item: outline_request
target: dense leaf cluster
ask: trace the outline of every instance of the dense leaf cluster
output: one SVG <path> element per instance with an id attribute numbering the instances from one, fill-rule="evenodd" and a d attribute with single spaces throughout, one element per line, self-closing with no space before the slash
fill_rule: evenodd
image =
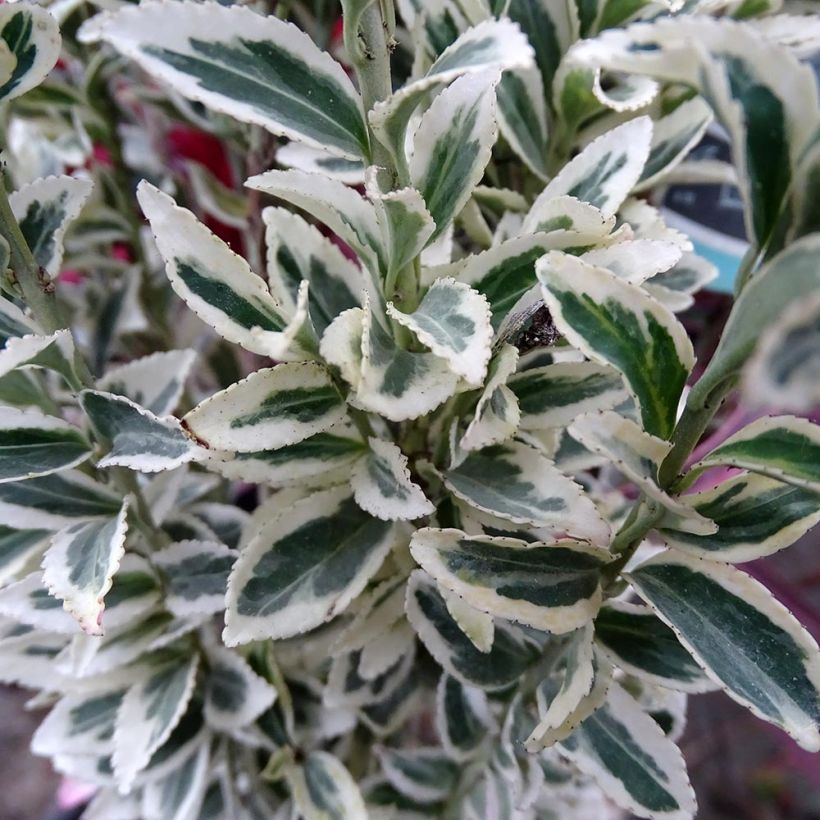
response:
<path id="1" fill-rule="evenodd" d="M 147 0 L 95 14 L 87 4 L 0 5 L 0 98 L 6 100 L 4 152 L 12 194 L 0 193 L 0 270 L 0 678 L 39 690 L 35 702 L 52 707 L 32 745 L 61 772 L 100 787 L 84 816 L 93 820 L 304 817 L 582 818 L 607 816 L 611 803 L 639 817 L 692 818 L 697 805 L 678 746 L 688 695 L 718 688 L 813 751 L 820 750 L 820 650 L 804 628 L 762 585 L 734 565 L 786 548 L 820 521 L 820 428 L 798 415 L 763 416 L 692 457 L 724 399 L 738 389 L 751 405 L 805 414 L 817 405 L 820 314 L 820 96 L 807 57 L 820 46 L 819 18 L 781 13 L 777 0 L 428 0 L 393 3 L 343 0 L 343 42 L 332 41 L 332 19 L 310 5 Z M 698 372 L 693 344 L 678 317 L 715 272 L 654 204 L 664 184 L 734 182 L 743 201 L 750 246 L 738 275 L 737 299 L 715 353 Z M 713 123 L 731 139 L 734 166 L 687 157 Z M 171 147 L 194 128 L 205 151 L 194 157 Z"/>

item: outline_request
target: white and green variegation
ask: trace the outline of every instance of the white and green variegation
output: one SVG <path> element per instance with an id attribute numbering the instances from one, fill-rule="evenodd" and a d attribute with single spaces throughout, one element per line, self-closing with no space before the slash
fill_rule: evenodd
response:
<path id="1" fill-rule="evenodd" d="M 177 419 L 170 417 L 161 418 L 128 398 L 101 391 L 87 390 L 80 393 L 80 403 L 90 422 L 96 436 L 108 449 L 108 454 L 97 463 L 101 466 L 120 466 L 145 472 L 173 469 L 197 457 L 198 449 L 195 444 L 187 435 Z"/>
<path id="2" fill-rule="evenodd" d="M 151 225 L 158 248 L 165 261 L 166 272 L 173 288 L 195 313 L 225 338 L 255 352 L 277 358 L 286 357 L 295 344 L 295 358 L 302 358 L 298 339 L 307 317 L 305 304 L 298 305 L 291 315 L 286 318 L 282 307 L 274 298 L 261 278 L 253 273 L 247 263 L 196 219 L 191 212 L 177 206 L 171 197 L 143 180 L 137 192 L 140 204 Z"/>
<path id="3" fill-rule="evenodd" d="M 99 16 L 85 27 L 82 34 L 84 41 L 104 40 L 184 96 L 193 99 L 244 122 L 254 123 L 272 132 L 356 159 L 369 154 L 369 142 L 360 99 L 342 66 L 316 47 L 307 35 L 293 25 L 272 17 L 264 17 L 248 9 L 162 1 Z"/>
<path id="4" fill-rule="evenodd" d="M 777 417 L 765 417 L 753 422 L 730 437 L 711 452 L 695 466 L 695 470 L 713 465 L 722 464 L 739 467 L 818 492 L 820 491 L 820 427 L 806 419 L 789 416 Z"/>
<path id="5" fill-rule="evenodd" d="M 106 595 L 111 588 L 114 575 L 125 552 L 125 541 L 128 528 L 126 518 L 129 504 L 127 498 L 118 515 L 114 518 L 74 524 L 59 532 L 53 538 L 43 560 L 43 581 L 52 595 L 63 600 L 64 609 L 75 617 L 84 631 L 93 635 L 102 634 L 102 619 Z"/>
<path id="6" fill-rule="evenodd" d="M 407 465 L 407 458 L 396 445 L 382 439 L 370 438 L 368 445 L 368 452 L 353 468 L 351 483 L 356 503 L 371 515 L 384 520 L 412 520 L 431 514 L 435 509 L 422 490 L 411 478 Z"/>
<path id="7" fill-rule="evenodd" d="M 820 749 L 820 713 L 818 709 L 818 688 L 820 684 L 820 656 L 815 642 L 785 607 L 778 603 L 761 584 L 733 567 L 675 551 L 662 553 L 641 565 L 627 575 L 630 582 L 677 635 L 710 677 L 733 697 L 760 717 L 782 727 L 805 749 Z M 759 642 L 764 635 L 771 650 L 762 654 Z"/>
<path id="8" fill-rule="evenodd" d="M 345 414 L 345 407 L 327 371 L 317 363 L 289 363 L 254 372 L 245 379 L 205 400 L 183 417 L 183 424 L 200 441 L 213 448 L 250 453 L 266 449 L 275 449 L 300 442 L 315 434 L 324 432 L 342 420 Z"/>
<path id="9" fill-rule="evenodd" d="M 50 276 L 54 277 L 59 273 L 64 253 L 63 240 L 70 223 L 77 217 L 92 191 L 92 184 L 89 180 L 63 176 L 54 176 L 35 180 L 9 195 L 9 203 L 37 263 Z"/>
<path id="10" fill-rule="evenodd" d="M 60 56 L 61 40 L 57 19 L 45 9 L 33 4 L 10 5 L 0 9 L 0 36 L 2 40 L 4 57 L 0 77 L 0 99 L 12 99 L 25 93 L 40 84 L 52 69 Z"/>
<path id="11" fill-rule="evenodd" d="M 413 533 L 410 548 L 415 560 L 442 585 L 474 607 L 497 617 L 526 624 L 545 631 L 561 634 L 578 628 L 592 619 L 601 603 L 600 572 L 610 557 L 606 551 L 577 542 L 531 543 L 509 538 L 472 536 L 454 529 L 442 530 L 424 528 Z"/>
<path id="12" fill-rule="evenodd" d="M 0 482 L 11 482 L 38 476 L 43 476 L 78 465 L 87 459 L 91 453 L 90 447 L 80 430 L 61 419 L 34 411 L 24 411 L 5 406 L 0 408 Z"/>
<path id="13" fill-rule="evenodd" d="M 233 568 L 228 585 L 225 640 L 229 646 L 261 638 L 290 637 L 316 627 L 343 611 L 377 570 L 394 541 L 391 523 L 377 519 L 360 509 L 347 488 L 334 488 L 307 497 L 269 519 L 248 543 Z"/>

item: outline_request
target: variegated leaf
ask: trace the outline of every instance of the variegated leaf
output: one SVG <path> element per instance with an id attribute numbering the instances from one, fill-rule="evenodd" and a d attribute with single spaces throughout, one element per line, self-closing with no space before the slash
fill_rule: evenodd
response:
<path id="1" fill-rule="evenodd" d="M 577 731 L 561 745 L 563 750 L 583 773 L 593 778 L 606 795 L 622 808 L 643 817 L 664 818 L 671 820 L 690 820 L 695 816 L 696 802 L 681 752 L 656 723 L 619 684 L 613 683 L 608 691 L 606 703 L 583 722 Z"/>
<path id="2" fill-rule="evenodd" d="M 421 119 L 413 141 L 413 149 L 409 164 L 410 178 L 413 185 L 421 194 L 436 227 L 428 242 L 432 242 L 442 234 L 465 205 L 474 187 L 482 177 L 497 135 L 495 115 L 495 87 L 501 77 L 497 71 L 469 73 L 457 79 L 436 98 Z"/>
<path id="3" fill-rule="evenodd" d="M 703 257 L 690 252 L 684 251 L 679 262 L 667 271 L 656 274 L 644 283 L 644 289 L 675 313 L 688 309 L 694 302 L 693 295 L 718 276 L 718 268 Z"/>
<path id="4" fill-rule="evenodd" d="M 573 231 L 581 237 L 571 236 L 575 247 L 581 247 L 587 244 L 596 244 L 613 231 L 616 221 L 614 215 L 605 216 L 600 209 L 589 203 L 580 200 L 576 197 L 564 194 L 545 198 L 540 196 L 529 209 L 521 226 L 521 236 L 536 232 L 549 233 L 560 231 Z M 550 249 L 561 246 L 553 245 Z"/>
<path id="5" fill-rule="evenodd" d="M 820 236 L 814 234 L 799 239 L 758 270 L 741 292 L 728 319 L 717 348 L 703 374 L 693 389 L 699 400 L 705 400 L 713 389 L 740 370 L 759 342 L 762 330 L 770 326 L 791 306 L 818 292 L 820 288 Z"/>
<path id="6" fill-rule="evenodd" d="M 543 367 L 529 369 L 513 375 L 509 381 L 509 387 L 517 397 L 521 415 L 521 428 L 529 430 L 540 430 L 564 426 L 583 413 L 615 407 L 627 399 L 628 395 L 620 374 L 611 368 L 590 362 L 561 362 Z"/>
<path id="7" fill-rule="evenodd" d="M 62 602 L 57 598 L 50 595 L 43 583 L 42 572 L 34 572 L 0 590 L 0 614 L 22 624 L 49 632 L 64 635 L 77 635 L 77 622 L 63 609 Z"/>
<path id="8" fill-rule="evenodd" d="M 16 368 L 33 367 L 49 369 L 59 373 L 71 388 L 77 389 L 82 385 L 74 370 L 74 344 L 71 332 L 65 328 L 48 335 L 29 334 L 18 337 L 12 336 L 8 338 L 4 347 L 0 353 L 0 376 L 7 374 Z"/>
<path id="9" fill-rule="evenodd" d="M 54 277 L 59 273 L 63 256 L 63 238 L 70 223 L 76 218 L 91 192 L 92 184 L 88 179 L 77 179 L 67 176 L 53 176 L 35 180 L 9 195 L 9 203 L 37 263 L 49 276 Z"/>
<path id="10" fill-rule="evenodd" d="M 382 771 L 392 785 L 402 794 L 418 803 L 429 804 L 445 799 L 456 785 L 458 778 L 458 767 L 440 748 L 421 748 L 405 750 L 381 748 L 378 755 Z"/>
<path id="11" fill-rule="evenodd" d="M 458 444 L 458 448 L 466 452 L 477 450 L 504 442 L 514 434 L 518 428 L 521 419 L 517 396 L 505 383 L 515 369 L 518 358 L 517 348 L 504 343 L 490 362 L 483 392 L 476 405 L 473 417 Z"/>
<path id="12" fill-rule="evenodd" d="M 126 552 L 121 558 L 110 588 L 105 597 L 105 624 L 106 630 L 118 629 L 127 624 L 133 623 L 135 619 L 143 617 L 153 610 L 160 600 L 162 591 L 160 578 L 146 559 L 133 552 Z M 93 643 L 93 638 L 88 638 L 87 643 Z M 77 637 L 82 641 L 82 636 Z"/>
<path id="13" fill-rule="evenodd" d="M 630 284 L 640 285 L 652 277 L 670 269 L 681 259 L 683 251 L 679 245 L 673 242 L 654 239 L 638 238 L 615 243 L 588 251 L 581 256 L 584 261 L 592 265 L 605 268 Z"/>
<path id="14" fill-rule="evenodd" d="M 377 518 L 384 520 L 413 520 L 434 513 L 435 507 L 425 496 L 423 491 L 411 478 L 407 465 L 408 459 L 396 445 L 386 440 L 370 437 L 368 453 L 352 468 L 351 483 L 356 502 L 361 508 Z"/>
<path id="15" fill-rule="evenodd" d="M 438 731 L 444 748 L 452 759 L 462 763 L 475 755 L 484 743 L 495 722 L 490 709 L 486 694 L 481 689 L 464 685 L 457 679 L 444 672 L 439 681 L 436 698 L 436 717 Z"/>
<path id="16" fill-rule="evenodd" d="M 497 89 L 498 122 L 502 134 L 513 149 L 532 171 L 543 180 L 549 178 L 546 166 L 548 145 L 548 128 L 543 81 L 536 67 L 505 72 Z"/>
<path id="17" fill-rule="evenodd" d="M 331 664 L 327 682 L 322 699 L 324 704 L 331 708 L 360 708 L 377 703 L 381 699 L 390 696 L 394 690 L 400 687 L 403 678 L 412 666 L 415 659 L 414 647 L 410 646 L 408 651 L 389 668 L 371 679 L 360 676 L 362 650 L 335 656 Z"/>
<path id="18" fill-rule="evenodd" d="M 155 240 L 165 263 L 166 272 L 173 289 L 199 317 L 229 341 L 239 344 L 253 352 L 279 359 L 287 357 L 292 347 L 297 358 L 301 356 L 300 340 L 311 345 L 303 330 L 305 310 L 297 310 L 289 321 L 261 278 L 253 273 L 247 263 L 211 232 L 189 211 L 178 206 L 173 199 L 143 180 L 138 187 L 137 195 L 141 207 L 151 225 Z"/>
<path id="19" fill-rule="evenodd" d="M 321 486 L 348 479 L 350 475 L 350 467 L 367 452 L 367 447 L 352 427 L 343 423 L 330 428 L 327 432 L 315 434 L 297 443 L 273 449 L 244 453 L 235 453 L 224 451 L 209 451 L 202 465 L 230 479 L 265 484 L 275 487 L 286 487 L 294 485 Z"/>
<path id="20" fill-rule="evenodd" d="M 267 263 L 270 290 L 277 302 L 285 307 L 289 316 L 297 311 L 301 281 L 307 281 L 310 285 L 308 300 L 310 318 L 320 336 L 337 315 L 350 308 L 360 306 L 361 292 L 366 286 L 365 276 L 337 247 L 299 216 L 280 208 L 265 208 L 262 214 L 266 229 Z"/>
<path id="21" fill-rule="evenodd" d="M 790 416 L 760 418 L 731 436 L 694 466 L 695 470 L 715 465 L 730 465 L 766 475 L 781 481 L 820 492 L 820 427 L 809 420 Z"/>
<path id="22" fill-rule="evenodd" d="M 116 716 L 125 692 L 125 687 L 115 685 L 89 691 L 66 695 L 58 701 L 38 728 L 32 740 L 32 750 L 36 755 L 51 756 L 59 754 L 90 754 L 103 753 L 110 754 L 113 750 L 113 735 Z"/>
<path id="23" fill-rule="evenodd" d="M 485 536 L 469 536 L 459 530 L 424 528 L 413 533 L 409 549 L 417 562 L 442 585 L 478 609 L 500 618 L 525 624 L 544 631 L 563 633 L 579 628 L 594 617 L 601 603 L 601 571 L 609 559 L 609 552 L 578 542 L 532 543 L 516 539 Z"/>
<path id="24" fill-rule="evenodd" d="M 746 204 L 747 232 L 762 247 L 772 239 L 791 187 L 797 163 L 815 137 L 820 110 L 816 80 L 809 66 L 801 64 L 788 50 L 768 41 L 751 28 L 728 20 L 717 21 L 705 15 L 687 15 L 609 32 L 574 49 L 573 59 L 593 68 L 647 75 L 670 82 L 683 83 L 700 91 L 730 136 L 741 179 L 740 190 Z"/>
<path id="25" fill-rule="evenodd" d="M 44 415 L 36 411 L 24 411 L 9 407 L 0 407 L 0 484 L 46 475 L 75 466 L 86 460 L 92 452 L 83 435 L 77 428 L 58 418 Z"/>
<path id="26" fill-rule="evenodd" d="M 775 407 L 794 412 L 810 413 L 820 402 L 820 290 L 804 300 L 793 305 L 763 333 L 759 344 L 744 369 L 742 385 L 744 401 L 747 405 Z"/>
<path id="27" fill-rule="evenodd" d="M 85 26 L 81 35 L 84 41 L 103 40 L 139 64 L 143 69 L 184 96 L 241 121 L 259 125 L 269 131 L 356 159 L 370 154 L 361 101 L 344 69 L 297 27 L 271 16 L 265 17 L 243 7 L 205 6 L 160 1 L 101 15 Z"/>
<path id="28" fill-rule="evenodd" d="M 252 453 L 264 449 L 275 449 L 296 443 L 327 430 L 341 421 L 345 413 L 345 407 L 326 370 L 316 363 L 291 363 L 256 371 L 243 380 L 205 400 L 183 417 L 183 424 L 200 442 L 217 449 Z"/>
<path id="29" fill-rule="evenodd" d="M 701 97 L 695 97 L 678 106 L 669 114 L 655 121 L 648 159 L 635 189 L 644 190 L 654 185 L 679 164 L 700 141 L 713 118 L 712 110 Z"/>
<path id="30" fill-rule="evenodd" d="M 165 605 L 175 615 L 182 617 L 198 614 L 211 614 L 222 611 L 225 607 L 225 598 L 229 575 L 238 554 L 221 543 L 189 540 L 174 543 L 151 556 L 164 577 L 166 588 Z"/>
<path id="31" fill-rule="evenodd" d="M 367 410 L 379 413 L 394 422 L 417 418 L 430 412 L 444 402 L 455 392 L 458 378 L 443 359 L 433 353 L 408 351 L 397 347 L 393 339 L 367 304 L 364 311 L 361 341 L 361 375 L 356 386 L 356 404 Z"/>
<path id="32" fill-rule="evenodd" d="M 178 420 L 170 416 L 161 418 L 126 397 L 95 390 L 85 390 L 80 393 L 79 401 L 99 441 L 105 445 L 108 452 L 98 463 L 99 467 L 116 466 L 124 467 L 144 472 L 154 472 L 173 469 L 197 457 L 199 449 L 186 434 Z"/>
<path id="33" fill-rule="evenodd" d="M 407 125 L 416 108 L 427 95 L 435 92 L 462 75 L 492 70 L 497 71 L 529 67 L 532 62 L 532 49 L 518 27 L 506 19 L 492 19 L 483 21 L 465 31 L 443 49 L 424 77 L 403 87 L 385 100 L 376 104 L 368 116 L 372 128 L 377 138 L 388 148 L 400 167 L 407 163 L 404 150 Z"/>
<path id="34" fill-rule="evenodd" d="M 780 481 L 759 474 L 746 474 L 730 478 L 712 489 L 692 495 L 682 496 L 681 501 L 715 522 L 719 528 L 713 535 L 698 535 L 680 531 L 674 524 L 660 530 L 667 545 L 694 555 L 732 563 L 749 561 L 769 555 L 791 545 L 820 521 L 820 510 L 817 493 L 809 489 Z"/>
<path id="35" fill-rule="evenodd" d="M 527 750 L 531 753 L 541 752 L 570 737 L 579 725 L 603 705 L 612 681 L 612 666 L 596 651 L 589 652 L 588 645 L 590 637 L 588 630 L 578 632 L 570 645 L 566 647 L 561 672 L 544 680 L 535 692 L 540 720 L 525 742 Z"/>
<path id="36" fill-rule="evenodd" d="M 289 776 L 294 799 L 301 815 L 306 818 L 334 818 L 338 820 L 358 820 L 367 816 L 364 802 L 358 787 L 348 771 L 339 760 L 328 752 L 314 751 L 309 754 L 301 766 L 293 768 Z"/>
<path id="37" fill-rule="evenodd" d="M 463 633 L 448 611 L 432 580 L 423 571 L 415 571 L 408 582 L 406 607 L 409 620 L 427 649 L 444 670 L 464 684 L 492 691 L 505 688 L 517 680 L 538 655 L 539 648 L 530 642 L 520 630 L 513 626 L 500 621 L 496 625 L 492 649 L 486 653 L 480 652 Z"/>
<path id="38" fill-rule="evenodd" d="M 10 338 L 20 337 L 35 333 L 39 330 L 37 324 L 23 310 L 10 300 L 4 297 L 0 297 L 0 338 L 4 343 Z"/>
<path id="39" fill-rule="evenodd" d="M 790 613 L 758 582 L 733 567 L 697 558 L 677 551 L 660 553 L 625 576 L 664 621 L 674 629 L 680 640 L 712 679 L 726 689 L 729 695 L 761 718 L 781 727 L 803 747 L 811 751 L 820 750 L 820 651 L 816 643 Z"/>
<path id="40" fill-rule="evenodd" d="M 398 273 L 418 256 L 428 243 L 435 230 L 435 223 L 421 195 L 415 188 L 409 187 L 383 194 L 369 180 L 368 193 L 376 209 L 377 218 L 381 228 L 388 261 L 388 276 Z M 396 299 L 396 294 L 387 294 L 388 299 Z"/>
<path id="41" fill-rule="evenodd" d="M 173 655 L 155 662 L 155 667 L 129 689 L 125 695 L 117 715 L 114 733 L 113 771 L 120 788 L 125 791 L 129 790 L 136 777 L 149 763 L 153 754 L 166 742 L 182 717 L 192 696 L 199 657 L 197 653 L 185 657 Z"/>
<path id="42" fill-rule="evenodd" d="M 103 634 L 102 619 L 106 595 L 111 588 L 113 577 L 124 554 L 127 529 L 126 515 L 128 508 L 127 498 L 116 518 L 74 524 L 56 534 L 43 560 L 43 581 L 52 595 L 63 600 L 63 606 L 79 623 L 84 632 L 93 635 Z"/>
<path id="43" fill-rule="evenodd" d="M 204 742 L 195 746 L 192 752 L 188 755 L 166 775 L 150 781 L 143 788 L 142 810 L 145 820 L 187 820 L 192 817 L 203 818 L 207 784 L 210 766 L 210 743 Z"/>
<path id="44" fill-rule="evenodd" d="M 541 232 L 510 239 L 483 252 L 438 269 L 427 270 L 427 274 L 433 273 L 438 276 L 452 276 L 485 296 L 490 305 L 493 326 L 497 331 L 502 325 L 502 321 L 524 295 L 536 285 L 535 261 L 551 249 L 581 247 L 599 242 L 606 232 L 603 220 L 598 221 L 602 233 L 595 233 L 593 229 L 557 228 L 549 233 Z"/>
<path id="45" fill-rule="evenodd" d="M 238 192 L 226 185 L 211 172 L 206 166 L 195 160 L 188 160 L 185 165 L 187 176 L 191 186 L 193 195 L 199 207 L 207 214 L 215 218 L 224 224 L 241 230 L 246 226 L 249 215 L 249 204 L 242 191 Z"/>
<path id="46" fill-rule="evenodd" d="M 649 609 L 645 607 L 614 600 L 608 602 L 599 612 L 595 620 L 595 639 L 610 661 L 627 673 L 667 688 L 684 692 L 699 693 L 715 688 L 715 684 L 705 676 L 701 668 L 678 640 L 673 630 L 662 621 Z"/>
<path id="47" fill-rule="evenodd" d="M 282 171 L 270 171 L 250 178 L 245 182 L 246 186 L 278 198 L 305 211 L 324 224 L 355 251 L 371 272 L 386 271 L 388 266 L 385 249 L 382 244 L 383 239 L 375 208 L 370 202 L 353 189 L 320 173 L 310 173 L 294 170 Z"/>
<path id="48" fill-rule="evenodd" d="M 365 171 L 363 162 L 332 154 L 321 149 L 310 146 L 304 143 L 291 142 L 281 146 L 277 149 L 276 158 L 278 164 L 284 167 L 306 172 L 323 174 L 329 178 L 350 185 L 360 185 L 364 183 Z"/>
<path id="49" fill-rule="evenodd" d="M 604 411 L 584 415 L 576 419 L 567 429 L 570 435 L 591 452 L 605 456 L 617 470 L 636 484 L 648 497 L 653 499 L 676 517 L 677 526 L 686 531 L 708 536 L 715 532 L 718 527 L 692 507 L 672 498 L 658 486 L 658 472 L 664 459 L 672 448 L 671 443 L 644 432 L 639 425 L 613 411 Z"/>
<path id="50" fill-rule="evenodd" d="M 175 409 L 182 395 L 187 377 L 190 372 L 196 357 L 195 351 L 187 349 L 158 352 L 132 361 L 107 371 L 103 377 L 97 381 L 97 389 L 128 398 L 158 416 L 168 415 Z"/>
<path id="51" fill-rule="evenodd" d="M 603 268 L 597 268 L 569 255 L 553 251 L 538 261 L 536 266 L 544 298 L 555 322 L 570 342 L 595 361 L 613 366 L 622 373 L 638 404 L 646 431 L 661 438 L 668 438 L 675 424 L 678 401 L 694 360 L 693 347 L 684 329 L 669 311 L 636 286 L 628 284 Z"/>
<path id="52" fill-rule="evenodd" d="M 208 723 L 217 730 L 228 733 L 246 726 L 254 721 L 273 704 L 276 697 L 276 690 L 255 672 L 239 654 L 215 645 L 208 653 L 208 673 L 205 693 L 204 714 Z"/>
<path id="53" fill-rule="evenodd" d="M 519 24 L 534 49 L 536 66 L 541 76 L 543 88 L 547 90 L 551 89 L 555 73 L 565 51 L 572 41 L 578 37 L 577 23 L 574 19 L 574 2 L 570 4 L 532 3 L 527 0 L 510 0 L 506 12 L 512 20 Z"/>
<path id="54" fill-rule="evenodd" d="M 18 529 L 0 525 L 0 586 L 4 586 L 8 581 L 18 575 L 27 566 L 31 565 L 33 561 L 44 549 L 50 534 L 46 529 Z"/>
<path id="55" fill-rule="evenodd" d="M 457 466 L 444 473 L 445 484 L 456 496 L 478 509 L 517 523 L 527 523 L 541 528 L 546 532 L 559 533 L 601 544 L 608 543 L 609 529 L 592 502 L 572 480 L 560 473 L 548 459 L 535 449 L 518 442 L 511 442 L 472 453 Z"/>
<path id="56" fill-rule="evenodd" d="M 393 625 L 404 616 L 404 592 L 403 579 L 388 578 L 376 586 L 372 591 L 361 596 L 359 600 L 355 616 L 342 633 L 334 647 L 334 653 L 351 652 L 364 649 L 368 645 L 388 632 Z"/>
<path id="57" fill-rule="evenodd" d="M 595 140 L 561 169 L 559 173 L 549 182 L 533 205 L 533 211 L 537 211 L 543 203 L 558 196 L 569 195 L 599 208 L 605 217 L 613 215 L 638 181 L 646 164 L 649 154 L 652 135 L 652 121 L 647 117 L 639 117 L 613 129 Z"/>
<path id="58" fill-rule="evenodd" d="M 567 724 L 573 716 L 577 719 L 576 711 L 591 693 L 596 679 L 596 670 L 594 660 L 593 633 L 592 624 L 586 624 L 570 635 L 558 661 L 561 668 L 561 686 L 548 679 L 539 686 L 539 705 L 545 698 L 545 691 L 555 689 L 543 711 L 539 708 L 540 720 L 527 739 L 526 746 L 530 752 L 539 751 L 552 745 L 567 736 L 572 729 Z M 597 701 L 597 697 L 588 701 L 589 708 Z"/>
<path id="59" fill-rule="evenodd" d="M 390 303 L 387 308 L 389 316 L 410 330 L 422 344 L 426 346 L 436 355 L 446 360 L 451 370 L 472 385 L 477 386 L 483 382 L 490 357 L 493 332 L 490 320 L 490 307 L 485 297 L 466 284 L 449 278 L 436 280 L 427 292 L 416 310 L 409 314 L 403 313 Z"/>
<path id="60" fill-rule="evenodd" d="M 344 610 L 378 569 L 394 540 L 392 525 L 374 518 L 361 510 L 345 488 L 337 488 L 314 494 L 296 502 L 266 521 L 245 548 L 234 566 L 229 580 L 224 638 L 228 646 L 256 639 L 290 637 L 315 628 Z"/>
<path id="61" fill-rule="evenodd" d="M 123 499 L 79 471 L 72 470 L 19 482 L 0 483 L 0 512 L 3 522 L 9 526 L 21 528 L 43 527 L 55 531 L 84 518 L 115 516 L 121 507 Z"/>
<path id="62" fill-rule="evenodd" d="M 447 611 L 462 632 L 478 651 L 486 654 L 492 650 L 495 633 L 495 621 L 491 615 L 471 605 L 464 599 L 441 584 L 437 584 L 437 588 L 440 595 L 444 600 Z"/>
<path id="63" fill-rule="evenodd" d="M 0 85 L 0 99 L 12 99 L 23 94 L 41 83 L 54 66 L 60 56 L 61 40 L 57 21 L 45 8 L 32 4 L 7 4 L 0 9 L 0 37 L 13 58 L 7 61 L 6 71 Z"/>

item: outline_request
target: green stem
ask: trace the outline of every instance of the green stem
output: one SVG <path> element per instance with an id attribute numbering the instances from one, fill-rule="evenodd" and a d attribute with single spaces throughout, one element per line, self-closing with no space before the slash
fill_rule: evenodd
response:
<path id="1" fill-rule="evenodd" d="M 10 262 L 16 283 L 36 322 L 47 335 L 66 328 L 68 324 L 56 296 L 54 284 L 44 269 L 39 266 L 28 244 L 12 211 L 5 185 L 5 173 L 0 175 L 0 233 L 7 241 L 10 251 Z M 93 381 L 89 370 L 75 343 L 74 370 L 82 385 L 90 386 Z"/>
<path id="2" fill-rule="evenodd" d="M 11 267 L 23 296 L 35 319 L 45 333 L 52 333 L 67 326 L 56 297 L 54 284 L 44 269 L 39 266 L 34 257 L 12 211 L 5 185 L 5 179 L 0 186 L 0 232 L 9 244 Z"/>
<path id="3" fill-rule="evenodd" d="M 0 178 L 0 232 L 9 244 L 12 269 L 25 300 L 35 320 L 42 329 L 48 333 L 69 328 L 57 300 L 54 285 L 46 273 L 37 263 L 14 215 L 9 202 L 4 180 Z M 151 516 L 150 510 L 133 473 L 125 469 L 119 468 L 111 471 L 121 491 L 134 495 L 137 516 L 153 535 L 151 539 L 155 545 L 160 536 Z M 89 370 L 75 343 L 74 369 L 83 386 L 92 387 L 94 382 Z"/>
<path id="4" fill-rule="evenodd" d="M 372 109 L 374 105 L 390 96 L 392 92 L 390 57 L 393 40 L 383 16 L 381 3 L 377 0 L 369 5 L 361 15 L 356 42 L 346 42 L 345 45 L 357 76 L 366 114 Z M 368 124 L 371 142 L 371 159 L 374 164 L 385 170 L 390 178 L 387 190 L 392 188 L 396 180 L 396 170 L 388 151 L 375 137 Z"/>
<path id="5" fill-rule="evenodd" d="M 614 539 L 610 548 L 616 559 L 605 568 L 605 576 L 610 582 L 614 581 L 636 551 L 649 531 L 657 524 L 661 517 L 663 511 L 656 502 L 648 499 L 640 499 L 633 507 Z"/>
<path id="6" fill-rule="evenodd" d="M 664 460 L 659 471 L 659 484 L 664 489 L 669 488 L 677 479 L 687 459 L 692 452 L 726 396 L 735 384 L 735 379 L 729 379 L 720 384 L 703 398 L 702 390 L 698 390 L 699 385 L 695 385 L 690 393 L 686 406 L 672 436 L 673 447 Z"/>

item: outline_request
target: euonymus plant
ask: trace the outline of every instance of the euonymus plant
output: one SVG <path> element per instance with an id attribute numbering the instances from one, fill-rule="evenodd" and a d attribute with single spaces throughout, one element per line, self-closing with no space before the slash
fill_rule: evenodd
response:
<path id="1" fill-rule="evenodd" d="M 816 78 L 805 60 L 820 45 L 820 21 L 803 6 L 768 0 L 418 0 L 343 0 L 342 37 L 333 37 L 335 10 L 326 4 L 179 2 L 85 3 L 0 5 L 0 80 L 6 185 L 0 192 L 2 298 L 0 308 L 0 678 L 39 690 L 34 704 L 51 708 L 32 743 L 60 772 L 100 787 L 84 816 L 98 820 L 225 818 L 598 818 L 613 804 L 642 818 L 692 818 L 697 805 L 678 746 L 688 695 L 718 688 L 811 751 L 820 750 L 820 656 L 817 645 L 789 611 L 737 565 L 786 548 L 820 520 L 820 429 L 799 415 L 762 416 L 711 447 L 702 445 L 725 398 L 801 414 L 820 400 L 820 105 Z M 656 208 L 660 187 L 679 180 L 738 185 L 749 239 L 731 315 L 711 359 L 697 364 L 691 341 L 677 316 L 715 272 Z M 173 153 L 169 133 L 206 133 L 228 174 Z M 730 137 L 734 165 L 686 157 L 712 123 Z"/>

